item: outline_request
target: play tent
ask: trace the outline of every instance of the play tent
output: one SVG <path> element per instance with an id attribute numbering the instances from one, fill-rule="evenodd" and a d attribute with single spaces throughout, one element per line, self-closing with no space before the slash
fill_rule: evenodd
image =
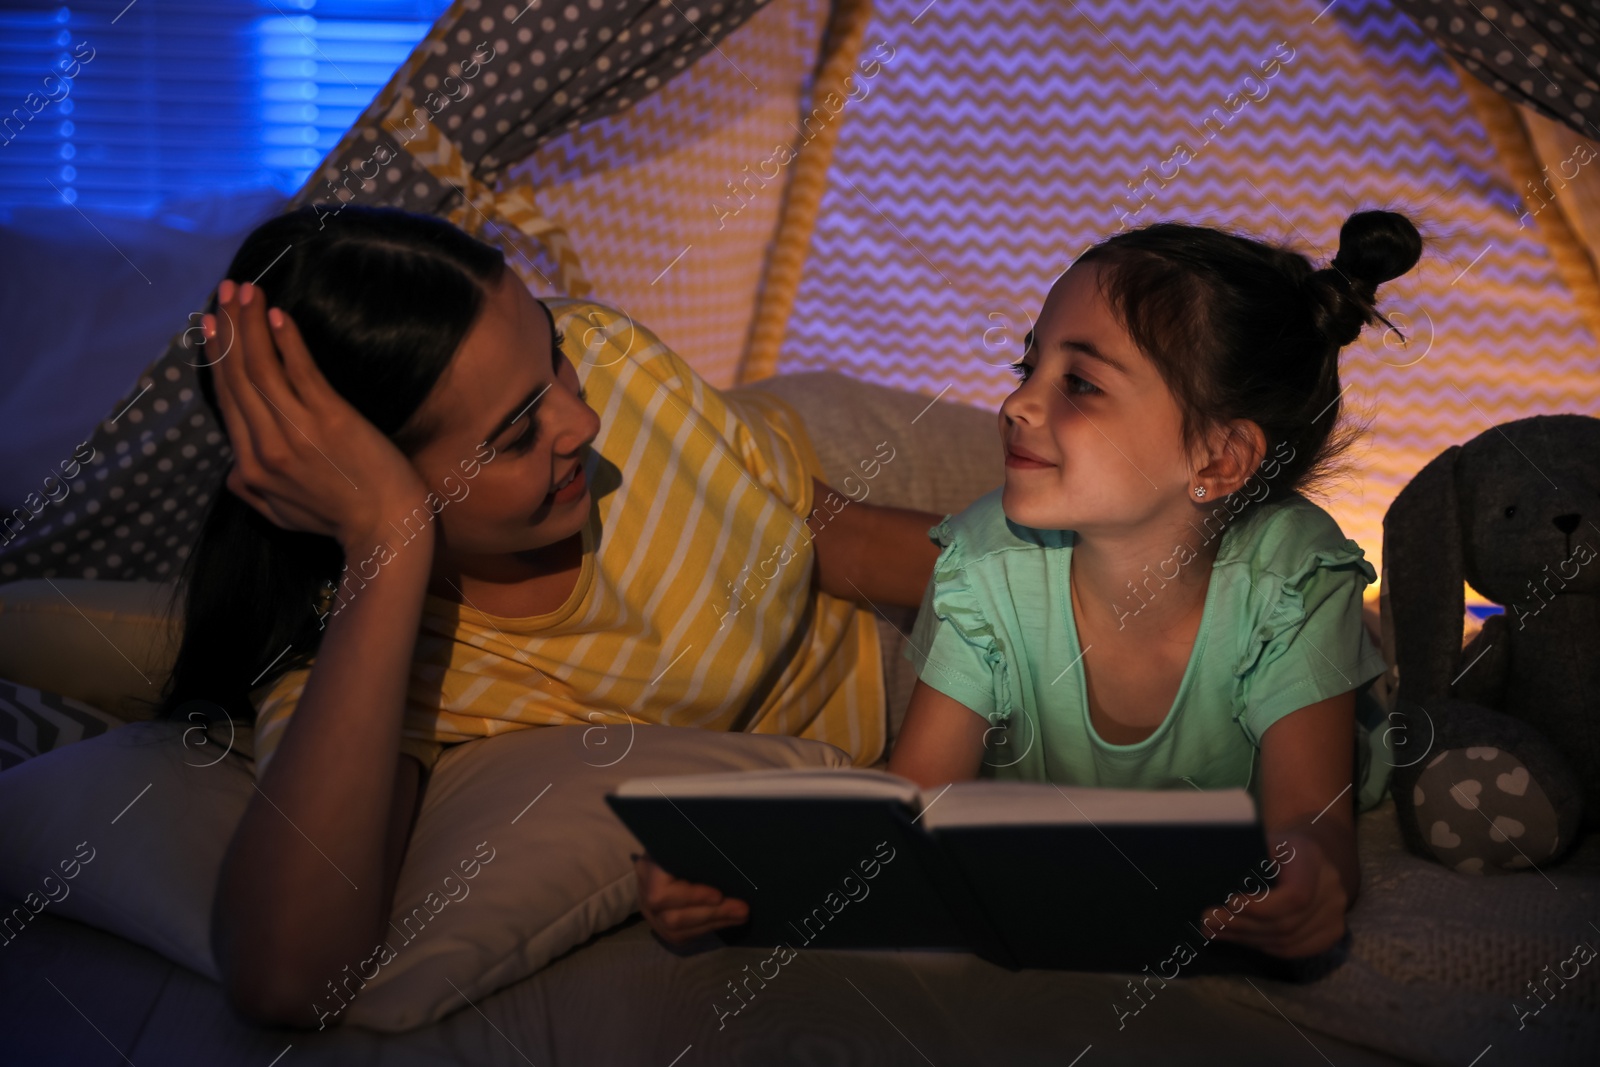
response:
<path id="1" fill-rule="evenodd" d="M 1345 403 L 1373 429 L 1353 476 L 1328 503 L 1346 532 L 1378 558 L 1383 511 L 1406 480 L 1440 450 L 1499 422 L 1537 413 L 1600 410 L 1600 287 L 1596 283 L 1596 16 L 1564 4 L 1335 0 L 984 3 L 977 0 L 783 0 L 700 3 L 642 0 L 508 3 L 456 0 L 289 204 L 322 204 L 331 226 L 348 200 L 440 214 L 503 247 L 535 293 L 589 294 L 648 324 L 716 386 L 821 368 L 993 409 L 1012 385 L 1006 368 L 1052 280 L 1091 242 L 1121 227 L 1167 218 L 1233 225 L 1293 241 L 1325 260 L 1348 213 L 1371 205 L 1404 209 L 1424 225 L 1429 243 L 1423 264 L 1383 292 L 1384 307 L 1408 337 L 1371 330 L 1344 355 Z M 0 580 L 56 576 L 159 580 L 174 577 L 230 461 L 225 441 L 195 387 L 197 318 L 173 324 L 173 340 L 60 468 L 70 493 L 35 492 L 6 515 Z"/>

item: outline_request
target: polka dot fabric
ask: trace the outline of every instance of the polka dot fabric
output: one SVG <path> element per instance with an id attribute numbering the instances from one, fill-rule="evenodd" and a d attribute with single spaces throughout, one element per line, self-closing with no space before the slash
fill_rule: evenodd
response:
<path id="1" fill-rule="evenodd" d="M 498 4 L 485 0 L 456 0 L 287 207 L 323 204 L 333 225 L 339 205 L 352 202 L 443 215 L 461 196 L 412 159 L 380 125 L 396 100 L 409 94 L 416 110 L 450 138 L 484 184 L 549 141 L 630 106 L 686 69 L 764 5 L 764 0 L 699 3 L 668 0 L 544 0 Z M 233 458 L 224 434 L 200 395 L 195 370 L 198 312 L 90 435 L 68 492 L 57 503 L 34 495 L 7 529 L 14 535 L 0 547 L 0 582 L 47 576 L 163 581 L 175 578 L 196 538 L 208 504 L 220 487 Z"/>
<path id="2" fill-rule="evenodd" d="M 625 109 L 691 65 L 763 6 L 765 0 L 700 4 L 660 0 L 578 0 L 496 4 L 489 0 L 457 0 L 294 199 L 291 208 L 314 202 L 359 201 L 442 215 L 461 195 L 396 148 L 379 123 L 404 88 L 411 94 L 415 118 L 426 118 L 454 142 L 481 182 L 491 186 L 501 173 L 545 143 L 590 122 Z"/>
<path id="3" fill-rule="evenodd" d="M 0 581 L 56 576 L 129 580 L 167 580 L 175 576 L 198 533 L 199 523 L 230 462 L 231 450 L 200 396 L 182 333 L 178 334 L 164 356 L 143 374 L 113 416 L 98 425 L 88 443 L 93 450 L 82 464 L 59 503 L 46 502 L 0 555 Z"/>
<path id="4" fill-rule="evenodd" d="M 1397 0 L 1395 5 L 1415 19 L 1434 39 L 1438 45 L 1496 91 L 1515 102 L 1525 104 L 1591 138 L 1600 139 L 1600 11 L 1592 2 L 1581 5 L 1540 0 L 1520 0 L 1514 3 L 1476 2 L 1472 0 Z"/>

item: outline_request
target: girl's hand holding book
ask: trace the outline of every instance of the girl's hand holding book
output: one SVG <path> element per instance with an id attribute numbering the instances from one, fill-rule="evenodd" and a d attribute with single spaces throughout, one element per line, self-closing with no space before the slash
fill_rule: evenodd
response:
<path id="1" fill-rule="evenodd" d="M 674 878 L 646 855 L 636 855 L 633 859 L 638 880 L 640 908 L 647 921 L 661 939 L 669 944 L 681 945 L 723 927 L 739 925 L 748 919 L 748 906 L 744 901 L 724 897 L 720 891 L 711 886 L 701 885 Z"/>
<path id="2" fill-rule="evenodd" d="M 1271 955 L 1289 959 L 1315 955 L 1334 947 L 1345 934 L 1345 915 L 1349 902 L 1338 868 L 1327 857 L 1314 835 L 1292 830 L 1277 836 L 1293 848 L 1290 858 L 1282 862 L 1277 878 L 1271 883 L 1269 891 L 1259 899 L 1231 898 L 1228 903 L 1239 909 L 1227 907 L 1209 909 L 1202 918 L 1213 920 L 1207 931 L 1216 929 L 1216 921 L 1226 915 L 1228 919 L 1216 937 L 1256 948 Z"/>

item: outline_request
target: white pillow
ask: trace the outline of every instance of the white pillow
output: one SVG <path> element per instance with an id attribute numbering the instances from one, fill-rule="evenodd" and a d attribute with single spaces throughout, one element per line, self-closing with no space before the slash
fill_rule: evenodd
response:
<path id="1" fill-rule="evenodd" d="M 221 750 L 188 724 L 162 721 L 129 725 L 30 759 L 0 775 L 0 895 L 21 906 L 7 909 L 6 936 L 26 937 L 32 914 L 42 909 L 115 932 L 199 973 L 217 977 L 209 946 L 209 914 L 224 850 L 252 790 L 253 776 L 244 761 L 232 755 L 208 767 Z"/>
<path id="2" fill-rule="evenodd" d="M 434 1021 L 487 994 L 538 970 L 559 954 L 625 919 L 638 908 L 630 854 L 642 847 L 604 803 L 604 795 L 625 778 L 783 767 L 849 767 L 849 756 L 835 746 L 799 738 L 656 726 L 535 727 L 448 748 L 432 772 L 397 887 L 389 948 L 329 979 L 354 995 L 348 1006 L 328 992 L 318 1001 L 330 1025 L 336 1020 L 386 1031 L 406 1030 Z M 254 788 L 250 766 L 186 723 L 137 723 L 32 759 L 0 776 L 0 895 L 22 903 L 4 937 L 24 936 L 31 913 L 42 909 L 123 935 L 215 980 L 218 974 L 208 945 L 211 907 L 224 850 Z"/>

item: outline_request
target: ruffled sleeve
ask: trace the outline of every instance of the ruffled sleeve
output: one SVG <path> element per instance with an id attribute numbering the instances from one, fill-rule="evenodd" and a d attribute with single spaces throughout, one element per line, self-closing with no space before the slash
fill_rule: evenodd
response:
<path id="1" fill-rule="evenodd" d="M 973 576 L 970 560 L 954 516 L 949 516 L 928 531 L 930 538 L 943 546 L 903 656 L 917 667 L 920 680 L 995 723 L 1008 719 L 1013 704 L 1006 660 L 992 624 L 972 583 Z"/>
<path id="2" fill-rule="evenodd" d="M 1342 543 L 1307 549 L 1299 564 L 1282 577 L 1270 569 L 1255 575 L 1244 592 L 1247 596 L 1242 622 L 1248 626 L 1234 670 L 1238 686 L 1235 718 L 1257 746 L 1266 730 L 1283 716 L 1308 705 L 1359 688 L 1387 670 L 1382 655 L 1363 623 L 1363 589 L 1378 576 L 1356 541 L 1345 538 Z"/>

